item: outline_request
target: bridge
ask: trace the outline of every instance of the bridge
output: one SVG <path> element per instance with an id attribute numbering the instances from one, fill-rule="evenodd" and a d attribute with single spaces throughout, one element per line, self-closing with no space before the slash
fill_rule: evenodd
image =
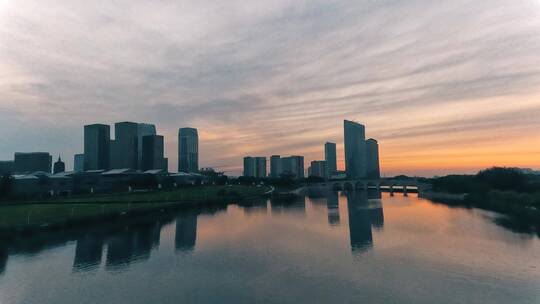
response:
<path id="1" fill-rule="evenodd" d="M 405 196 L 410 192 L 418 192 L 422 185 L 415 179 L 386 179 L 358 179 L 336 180 L 330 180 L 325 182 L 312 185 L 318 187 L 323 187 L 335 191 L 353 191 L 360 190 L 367 191 L 368 189 L 387 190 L 392 194 L 395 192 L 403 192 Z"/>

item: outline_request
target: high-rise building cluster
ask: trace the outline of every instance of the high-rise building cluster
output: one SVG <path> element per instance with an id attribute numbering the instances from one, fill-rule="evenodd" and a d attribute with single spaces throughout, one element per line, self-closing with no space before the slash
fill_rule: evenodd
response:
<path id="1" fill-rule="evenodd" d="M 379 151 L 378 142 L 374 139 L 366 139 L 365 132 L 365 126 L 356 122 L 344 120 L 345 172 L 347 177 L 355 179 L 361 178 L 370 179 L 380 179 Z M 292 176 L 296 178 L 302 178 L 305 176 L 304 171 L 304 156 L 296 156 L 282 157 L 278 155 L 274 155 L 270 157 L 270 177 L 277 178 L 286 175 Z M 334 177 L 339 173 L 337 167 L 337 154 L 336 143 L 328 142 L 324 146 L 324 160 L 315 160 L 311 162 L 308 170 L 308 176 L 321 177 L 319 178 L 330 179 Z M 244 158 L 244 176 L 262 178 L 267 177 L 267 173 L 266 157 L 253 157 L 249 156 Z"/>
<path id="2" fill-rule="evenodd" d="M 110 126 L 98 124 L 85 126 L 85 151 L 83 156 L 75 155 L 75 167 L 80 169 L 81 158 L 82 156 L 83 170 L 116 169 L 130 169 L 143 171 L 160 169 L 161 170 L 168 171 L 168 159 L 164 157 L 164 137 L 156 134 L 156 127 L 151 124 L 127 122 L 115 123 L 115 140 L 110 140 Z M 178 172 L 195 173 L 199 171 L 198 131 L 194 128 L 180 128 L 178 134 Z"/>
<path id="3" fill-rule="evenodd" d="M 74 155 L 73 171 L 78 172 L 119 169 L 125 169 L 144 172 L 154 170 L 160 170 L 168 172 L 168 158 L 164 156 L 165 141 L 163 136 L 157 135 L 156 128 L 153 124 L 130 122 L 119 122 L 114 124 L 114 140 L 111 136 L 111 126 L 104 124 L 92 124 L 84 126 L 84 153 Z M 26 153 L 16 152 L 12 161 L 0 161 L 0 174 L 10 174 L 19 175 L 40 172 L 57 174 L 65 171 L 65 164 L 59 157 L 53 168 L 52 157 L 49 152 L 38 152 Z M 178 134 L 178 172 L 191 173 L 199 173 L 198 138 L 197 128 L 180 128 Z"/>
<path id="4" fill-rule="evenodd" d="M 107 170 L 110 169 L 127 169 L 143 171 L 159 169 L 164 170 L 168 170 L 168 159 L 164 157 L 164 137 L 156 134 L 156 129 L 154 125 L 131 122 L 119 122 L 115 124 L 115 138 L 111 139 L 110 125 L 98 124 L 86 125 L 84 128 L 84 154 L 77 154 L 74 158 L 74 167 L 75 171 Z"/>
<path id="5" fill-rule="evenodd" d="M 345 162 L 345 167 L 348 178 L 361 178 L 376 179 L 380 178 L 379 151 L 378 142 L 374 139 L 371 138 L 366 141 L 365 130 L 365 126 L 356 122 L 345 120 L 344 123 Z"/>

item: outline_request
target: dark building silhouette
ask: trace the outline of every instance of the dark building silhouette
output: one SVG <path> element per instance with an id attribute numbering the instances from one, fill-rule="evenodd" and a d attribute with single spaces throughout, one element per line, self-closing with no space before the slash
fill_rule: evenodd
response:
<path id="1" fill-rule="evenodd" d="M 65 172 L 65 164 L 61 159 L 59 155 L 58 161 L 54 163 L 53 172 L 55 174 L 56 174 L 60 173 Z"/>
<path id="2" fill-rule="evenodd" d="M 281 176 L 282 172 L 282 163 L 280 155 L 272 155 L 270 158 L 270 176 L 273 178 L 278 178 Z"/>
<path id="3" fill-rule="evenodd" d="M 110 168 L 110 126 L 102 124 L 93 124 L 84 126 L 84 170 L 106 170 Z"/>
<path id="4" fill-rule="evenodd" d="M 243 176 L 248 177 L 252 177 L 263 178 L 267 176 L 267 168 L 266 157 L 251 157 L 249 156 L 244 158 L 244 165 Z"/>
<path id="5" fill-rule="evenodd" d="M 74 157 L 74 166 L 73 168 L 75 172 L 80 172 L 84 171 L 84 154 L 75 154 Z"/>
<path id="6" fill-rule="evenodd" d="M 112 157 L 111 158 L 111 168 L 116 169 L 122 169 L 126 168 L 136 170 L 138 169 L 138 138 L 139 124 L 132 122 L 119 122 L 115 124 L 115 140 L 111 144 Z"/>
<path id="7" fill-rule="evenodd" d="M 344 132 L 345 154 L 346 175 L 351 178 L 362 178 L 366 177 L 367 168 L 366 167 L 366 153 L 365 130 L 364 125 L 352 121 L 344 120 Z"/>
<path id="8" fill-rule="evenodd" d="M 77 239 L 73 269 L 76 271 L 87 271 L 99 268 L 101 264 L 102 260 L 104 241 L 104 237 L 99 234 L 93 233 L 87 233 Z"/>
<path id="9" fill-rule="evenodd" d="M 374 139 L 371 138 L 366 141 L 366 146 L 367 168 L 367 178 L 374 179 L 380 179 L 379 150 L 378 142 Z"/>
<path id="10" fill-rule="evenodd" d="M 290 157 L 285 157 L 281 158 L 282 173 L 285 174 L 289 174 L 296 178 L 301 179 L 305 177 L 304 168 L 304 157 L 302 156 L 288 156 Z"/>
<path id="11" fill-rule="evenodd" d="M 177 217 L 176 224 L 175 245 L 176 251 L 192 251 L 196 245 L 197 231 L 197 213 L 187 212 L 189 213 L 182 214 Z"/>
<path id="12" fill-rule="evenodd" d="M 14 172 L 14 161 L 0 161 L 0 175 L 9 174 L 13 174 Z"/>
<path id="13" fill-rule="evenodd" d="M 193 173 L 199 171 L 198 131 L 194 128 L 180 128 L 178 136 L 178 151 L 179 155 L 178 160 L 178 172 Z"/>
<path id="14" fill-rule="evenodd" d="M 369 249 L 373 246 L 373 241 L 371 223 L 371 217 L 367 197 L 366 191 L 352 191 L 347 194 L 347 201 L 349 221 L 350 241 L 352 251 L 365 251 Z"/>
<path id="15" fill-rule="evenodd" d="M 327 169 L 327 176 L 330 177 L 336 174 L 337 170 L 337 160 L 336 145 L 335 143 L 327 142 L 325 145 L 325 158 Z"/>
<path id="16" fill-rule="evenodd" d="M 14 172 L 17 174 L 31 173 L 32 172 L 40 171 L 48 173 L 51 173 L 52 165 L 52 157 L 49 153 L 45 152 L 39 152 L 25 153 L 17 152 L 14 156 Z"/>
<path id="17" fill-rule="evenodd" d="M 164 156 L 164 137 L 157 135 L 149 135 L 143 137 L 142 162 L 142 171 L 157 169 L 167 170 L 166 164 Z"/>
<path id="18" fill-rule="evenodd" d="M 143 147 L 143 137 L 146 136 L 151 135 L 155 135 L 157 134 L 155 125 L 152 124 L 140 123 L 138 125 L 138 148 L 137 152 L 138 156 L 138 167 L 139 169 L 143 167 L 142 163 Z"/>
<path id="19" fill-rule="evenodd" d="M 326 161 L 312 161 L 309 170 L 308 175 L 311 176 L 323 178 L 328 178 L 328 174 L 327 165 Z"/>

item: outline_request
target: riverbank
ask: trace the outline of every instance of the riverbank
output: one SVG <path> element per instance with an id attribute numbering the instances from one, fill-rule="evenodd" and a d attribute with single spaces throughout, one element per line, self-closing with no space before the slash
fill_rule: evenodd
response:
<path id="1" fill-rule="evenodd" d="M 154 211 L 164 211 L 168 209 L 217 204 L 224 204 L 243 201 L 263 196 L 269 191 L 269 187 L 235 186 L 211 186 L 184 188 L 167 191 L 98 195 L 34 201 L 4 203 L 0 208 L 0 230 L 10 230 L 27 231 L 82 224 L 94 221 L 129 216 Z"/>
<path id="2" fill-rule="evenodd" d="M 419 195 L 422 198 L 428 199 L 435 202 L 457 207 L 472 208 L 476 208 L 499 213 L 501 216 L 496 219 L 497 223 L 514 231 L 529 233 L 534 232 L 540 235 L 540 193 L 524 193 L 509 191 L 503 191 L 493 190 L 485 192 L 478 192 L 467 194 L 458 194 L 439 192 L 424 192 Z"/>

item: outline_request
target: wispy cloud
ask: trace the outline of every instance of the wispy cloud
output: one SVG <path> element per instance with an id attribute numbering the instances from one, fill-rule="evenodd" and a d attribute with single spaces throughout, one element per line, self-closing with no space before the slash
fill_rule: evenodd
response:
<path id="1" fill-rule="evenodd" d="M 306 1 L 281 0 L 265 3 L 241 0 L 227 1 L 117 1 L 7 0 L 0 10 L 0 157 L 11 158 L 13 152 L 21 150 L 47 150 L 65 155 L 80 152 L 82 148 L 82 124 L 126 120 L 153 122 L 166 137 L 171 169 L 176 167 L 176 128 L 189 125 L 201 130 L 201 160 L 203 165 L 211 165 L 238 172 L 244 154 L 305 154 L 307 159 L 321 158 L 325 140 L 342 141 L 342 118 L 356 119 L 368 125 L 368 135 L 380 139 L 384 170 L 389 174 L 474 170 L 485 164 L 477 161 L 483 154 L 490 164 L 540 166 L 540 158 L 530 156 L 540 149 L 540 137 L 533 134 L 540 126 L 537 116 L 540 104 L 540 2 L 533 0 L 518 1 L 506 0 L 481 1 L 465 0 L 441 1 L 418 0 Z M 483 149 L 490 144 L 510 147 L 526 156 L 510 158 L 502 151 Z M 426 151 L 444 159 L 439 171 L 426 161 Z M 466 148 L 461 156 L 454 151 L 455 145 Z"/>

